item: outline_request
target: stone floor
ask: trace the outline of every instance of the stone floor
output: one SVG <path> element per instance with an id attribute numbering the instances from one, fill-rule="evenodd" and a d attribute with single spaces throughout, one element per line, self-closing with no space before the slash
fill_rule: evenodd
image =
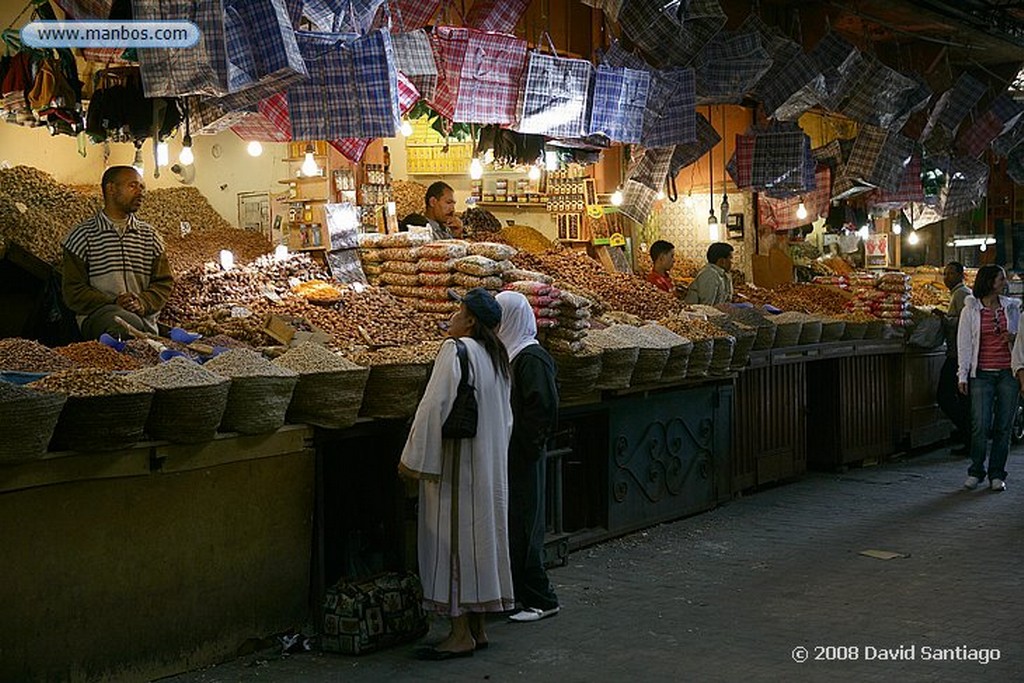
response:
<path id="1" fill-rule="evenodd" d="M 560 616 L 532 624 L 509 624 L 497 617 L 489 624 L 490 648 L 470 658 L 443 662 L 418 662 L 409 645 L 358 658 L 313 653 L 283 656 L 273 649 L 171 679 L 176 683 L 351 681 L 740 681 L 1024 681 L 1024 613 L 1021 609 L 1021 577 L 1024 571 L 1024 483 L 1013 480 L 1014 471 L 1024 472 L 1024 450 L 1017 448 L 1010 458 L 1007 492 L 961 490 L 967 462 L 943 449 L 913 458 L 839 474 L 809 474 L 800 481 L 739 498 L 713 511 L 572 553 L 568 566 L 549 572 L 563 605 Z M 866 550 L 892 551 L 901 557 L 880 560 L 860 554 Z M 425 642 L 442 639 L 445 626 L 438 621 Z"/>

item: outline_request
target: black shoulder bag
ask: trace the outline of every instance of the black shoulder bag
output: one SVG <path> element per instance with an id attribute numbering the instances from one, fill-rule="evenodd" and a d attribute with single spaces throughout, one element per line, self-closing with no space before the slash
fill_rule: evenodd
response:
<path id="1" fill-rule="evenodd" d="M 459 359 L 461 374 L 456 396 L 452 405 L 451 410 L 442 427 L 442 434 L 443 438 L 459 439 L 476 437 L 477 430 L 478 408 L 474 387 L 468 383 L 469 370 L 467 349 L 461 340 L 456 339 L 457 354 Z"/>

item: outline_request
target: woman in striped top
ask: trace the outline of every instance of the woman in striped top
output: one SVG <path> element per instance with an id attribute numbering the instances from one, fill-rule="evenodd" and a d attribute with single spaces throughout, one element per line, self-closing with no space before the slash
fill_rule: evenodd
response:
<path id="1" fill-rule="evenodd" d="M 970 465 L 964 487 L 973 490 L 987 475 L 992 491 L 1004 491 L 1007 474 L 1005 468 L 1009 448 L 1010 432 L 1018 401 L 1019 386 L 1012 370 L 1011 349 L 1019 330 L 1020 301 L 1002 295 L 1006 287 L 1006 273 L 1000 265 L 986 265 L 979 269 L 971 296 L 965 298 L 958 331 L 958 384 L 960 392 L 969 396 L 971 418 Z M 991 430 L 991 451 L 986 472 L 985 464 Z"/>

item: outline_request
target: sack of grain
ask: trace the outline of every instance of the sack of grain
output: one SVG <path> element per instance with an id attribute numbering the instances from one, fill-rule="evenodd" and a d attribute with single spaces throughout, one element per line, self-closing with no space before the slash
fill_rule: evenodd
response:
<path id="1" fill-rule="evenodd" d="M 472 255 L 457 260 L 454 268 L 460 272 L 481 277 L 493 275 L 499 275 L 505 270 L 511 268 L 511 264 L 507 261 L 497 261 L 481 255 Z"/>
<path id="2" fill-rule="evenodd" d="M 491 242 L 470 242 L 468 249 L 469 255 L 480 255 L 492 260 L 499 261 L 507 260 L 512 258 L 518 253 L 515 248 L 506 244 Z"/>

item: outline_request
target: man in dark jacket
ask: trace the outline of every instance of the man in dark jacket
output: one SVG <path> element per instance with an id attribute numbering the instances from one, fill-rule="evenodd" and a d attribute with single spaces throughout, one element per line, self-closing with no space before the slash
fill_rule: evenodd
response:
<path id="1" fill-rule="evenodd" d="M 536 323 L 532 307 L 524 295 L 506 290 L 495 297 L 503 310 L 498 333 L 508 352 L 512 369 L 512 397 L 513 427 L 508 457 L 509 477 L 509 540 L 514 593 L 522 609 L 509 617 L 513 622 L 530 622 L 556 615 L 560 608 L 544 567 L 546 443 L 557 422 L 558 396 L 555 380 L 556 372 L 553 359 L 536 341 Z"/>

